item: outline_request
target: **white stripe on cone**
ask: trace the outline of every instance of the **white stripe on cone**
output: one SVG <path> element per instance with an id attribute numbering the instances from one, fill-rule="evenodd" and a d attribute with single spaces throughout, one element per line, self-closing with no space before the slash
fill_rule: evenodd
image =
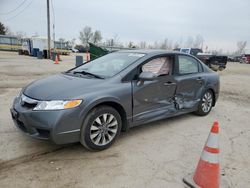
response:
<path id="1" fill-rule="evenodd" d="M 219 138 L 218 134 L 217 133 L 213 133 L 211 132 L 208 138 L 206 146 L 213 148 L 218 148 Z"/>
<path id="2" fill-rule="evenodd" d="M 217 153 L 212 153 L 208 152 L 205 150 L 203 150 L 201 157 L 202 160 L 207 162 L 216 164 L 219 163 L 219 154 Z"/>

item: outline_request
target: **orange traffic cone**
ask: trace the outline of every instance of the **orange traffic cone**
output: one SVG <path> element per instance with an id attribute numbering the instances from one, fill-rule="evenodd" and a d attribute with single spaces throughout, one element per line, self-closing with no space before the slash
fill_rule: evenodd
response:
<path id="1" fill-rule="evenodd" d="M 54 64 L 59 64 L 58 58 L 56 54 L 56 56 Z"/>
<path id="2" fill-rule="evenodd" d="M 219 130 L 219 126 L 218 122 L 214 122 L 207 140 L 206 145 L 205 145 L 198 164 L 196 170 L 193 177 L 189 175 L 183 179 L 184 183 L 191 187 L 213 188 L 219 188 L 220 186 L 220 177 L 219 156 L 219 134 L 218 136 Z"/>
<path id="3" fill-rule="evenodd" d="M 90 53 L 88 52 L 86 52 L 86 60 L 87 62 L 90 61 Z"/>

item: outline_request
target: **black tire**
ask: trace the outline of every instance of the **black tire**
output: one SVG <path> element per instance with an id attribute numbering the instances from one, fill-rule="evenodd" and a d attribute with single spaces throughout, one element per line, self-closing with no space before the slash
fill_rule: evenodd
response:
<path id="1" fill-rule="evenodd" d="M 81 130 L 81 136 L 80 141 L 82 145 L 91 150 L 102 150 L 106 149 L 111 146 L 119 135 L 121 131 L 122 123 L 120 114 L 113 108 L 109 106 L 98 106 L 89 112 L 83 123 Z M 117 121 L 117 126 L 115 125 L 115 128 L 111 128 L 114 130 L 117 128 L 116 134 L 115 132 L 114 135 L 110 135 L 114 133 L 108 130 L 110 129 L 108 128 L 111 124 L 116 124 L 115 121 Z M 115 118 L 109 123 L 107 122 L 109 117 L 111 119 L 112 115 Z M 90 138 L 94 135 L 97 134 L 97 137 L 93 138 Z M 109 142 L 105 144 L 101 144 L 105 141 L 109 141 Z M 103 127 L 107 127 L 105 131 Z M 98 124 L 99 121 L 103 124 Z M 113 138 L 109 140 L 110 137 L 114 137 Z M 106 115 L 106 120 L 104 121 L 105 117 Z M 98 142 L 99 137 L 101 137 L 99 141 Z M 93 128 L 97 130 L 92 130 Z M 100 120 L 98 121 L 97 120 L 98 118 Z"/>
<path id="2" fill-rule="evenodd" d="M 195 114 L 200 116 L 204 116 L 210 113 L 211 110 L 213 106 L 214 102 L 214 98 L 213 94 L 211 90 L 207 90 L 202 97 L 200 103 L 199 103 L 197 111 L 196 110 Z M 210 102 L 209 109 L 206 109 L 205 111 L 205 107 L 202 105 L 206 102 L 204 101 L 205 99 L 206 98 L 210 95 L 209 100 L 211 96 L 211 102 L 210 100 L 209 104 Z M 208 103 L 207 101 L 206 105 Z"/>

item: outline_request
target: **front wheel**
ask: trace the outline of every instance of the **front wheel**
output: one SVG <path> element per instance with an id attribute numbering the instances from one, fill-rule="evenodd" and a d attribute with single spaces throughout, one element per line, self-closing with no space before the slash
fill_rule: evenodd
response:
<path id="1" fill-rule="evenodd" d="M 120 115 L 115 109 L 109 106 L 99 106 L 101 107 L 94 108 L 87 116 L 83 124 L 81 132 L 81 142 L 86 148 L 94 150 L 103 150 L 107 148 L 112 145 L 117 137 L 120 133 L 122 125 L 122 123 Z"/>
<path id="2" fill-rule="evenodd" d="M 207 90 L 203 96 L 199 104 L 198 109 L 195 113 L 198 115 L 203 116 L 207 115 L 211 110 L 214 102 L 213 94 L 211 90 Z"/>

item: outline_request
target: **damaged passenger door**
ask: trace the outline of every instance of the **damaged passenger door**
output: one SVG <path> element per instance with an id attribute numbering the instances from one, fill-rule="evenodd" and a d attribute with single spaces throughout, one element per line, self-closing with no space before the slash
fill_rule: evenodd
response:
<path id="1" fill-rule="evenodd" d="M 133 93 L 133 121 L 136 122 L 144 121 L 144 122 L 156 120 L 165 117 L 170 114 L 176 112 L 174 101 L 174 96 L 176 88 L 176 82 L 172 74 L 172 69 L 174 61 L 174 56 L 162 56 L 160 57 L 156 57 L 149 60 L 141 65 L 138 69 L 139 79 L 132 81 Z"/>
<path id="2" fill-rule="evenodd" d="M 175 78 L 177 82 L 177 87 L 176 91 L 175 100 L 177 105 L 177 109 L 182 110 L 188 109 L 187 110 L 196 108 L 204 91 L 205 84 L 206 82 L 205 75 L 204 75 L 202 67 L 199 61 L 194 58 L 190 56 L 184 55 L 178 55 L 178 60 L 177 65 L 175 70 L 176 74 Z"/>

